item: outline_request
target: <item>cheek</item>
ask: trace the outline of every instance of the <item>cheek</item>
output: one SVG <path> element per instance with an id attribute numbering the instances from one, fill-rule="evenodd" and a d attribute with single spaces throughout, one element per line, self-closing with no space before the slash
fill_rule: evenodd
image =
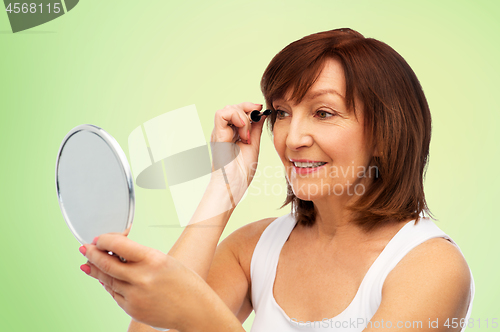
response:
<path id="1" fill-rule="evenodd" d="M 286 141 L 284 140 L 286 140 L 285 136 L 278 131 L 273 131 L 273 141 L 275 149 L 279 155 L 279 156 L 283 158 L 284 156 Z"/>
<path id="2" fill-rule="evenodd" d="M 317 140 L 321 140 L 321 147 L 326 154 L 336 163 L 348 165 L 349 164 L 363 162 L 366 155 L 366 147 L 363 141 L 362 133 L 358 132 L 358 130 L 350 130 L 346 129 L 334 135 L 330 133 L 321 133 Z"/>

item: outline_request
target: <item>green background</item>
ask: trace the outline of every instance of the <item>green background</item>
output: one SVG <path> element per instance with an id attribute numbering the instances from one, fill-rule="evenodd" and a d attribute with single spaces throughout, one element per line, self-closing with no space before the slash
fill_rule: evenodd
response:
<path id="1" fill-rule="evenodd" d="M 273 56 L 291 42 L 311 33 L 343 27 L 349 27 L 389 44 L 405 58 L 419 77 L 431 107 L 433 126 L 430 161 L 425 186 L 429 206 L 438 219 L 437 224 L 460 245 L 474 275 L 476 291 L 471 317 L 481 320 L 499 318 L 500 245 L 496 237 L 500 231 L 496 210 L 500 182 L 495 168 L 500 162 L 498 125 L 499 121 L 500 1 L 488 1 L 149 1 L 85 0 L 63 17 L 26 31 L 12 34 L 6 12 L 0 12 L 1 209 L 0 215 L 0 331 L 126 331 L 130 319 L 99 284 L 78 269 L 86 261 L 78 251 L 79 244 L 66 226 L 57 203 L 54 179 L 56 155 L 62 139 L 71 128 L 84 123 L 98 124 L 114 136 L 128 155 L 127 139 L 132 130 L 153 117 L 190 104 L 196 104 L 207 142 L 212 131 L 214 112 L 226 105 L 246 101 L 264 103 L 259 86 L 261 75 Z M 137 188 L 136 214 L 130 238 L 142 244 L 167 252 L 181 233 L 181 227 L 161 227 L 178 222 L 169 190 L 157 191 Z M 287 214 L 290 208 L 278 209 L 285 197 L 284 179 L 263 177 L 255 179 L 248 195 L 237 208 L 222 237 L 243 225 L 262 218 Z M 263 132 L 260 165 L 281 166 L 269 135 Z M 249 331 L 253 315 L 243 325 Z M 265 186 L 269 193 L 255 196 Z"/>

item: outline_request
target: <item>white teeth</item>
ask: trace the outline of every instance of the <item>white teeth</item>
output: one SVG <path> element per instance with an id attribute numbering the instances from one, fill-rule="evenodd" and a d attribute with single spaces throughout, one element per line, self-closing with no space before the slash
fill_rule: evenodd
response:
<path id="1" fill-rule="evenodd" d="M 305 163 L 307 162 L 293 162 L 293 163 L 296 167 L 305 168 L 312 168 L 324 165 L 326 162 L 307 163 Z"/>

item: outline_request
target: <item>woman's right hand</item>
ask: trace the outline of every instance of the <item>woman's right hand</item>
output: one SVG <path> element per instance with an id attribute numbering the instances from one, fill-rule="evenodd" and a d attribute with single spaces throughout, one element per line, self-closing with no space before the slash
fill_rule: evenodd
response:
<path id="1" fill-rule="evenodd" d="M 87 274 L 94 278 L 99 280 L 117 303 L 124 311 L 137 321 L 147 325 L 184 331 L 244 331 L 239 321 L 220 298 L 198 274 L 170 255 L 166 255 L 157 250 L 143 246 L 129 239 L 121 234 L 110 233 L 99 236 L 93 244 L 85 244 L 79 250 L 89 261 L 80 268 Z M 109 250 L 128 260 L 125 264 L 108 254 Z"/>
<path id="2" fill-rule="evenodd" d="M 229 105 L 217 111 L 215 115 L 214 128 L 211 136 L 212 168 L 211 183 L 229 185 L 235 205 L 240 201 L 251 182 L 256 171 L 260 146 L 260 140 L 264 123 L 265 117 L 264 115 L 259 122 L 250 123 L 249 117 L 251 112 L 255 110 L 261 111 L 263 105 L 247 102 L 234 105 Z"/>

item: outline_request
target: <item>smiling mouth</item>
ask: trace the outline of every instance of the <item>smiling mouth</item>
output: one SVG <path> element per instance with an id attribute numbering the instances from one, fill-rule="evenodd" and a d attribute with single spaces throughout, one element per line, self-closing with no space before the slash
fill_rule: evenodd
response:
<path id="1" fill-rule="evenodd" d="M 315 174 L 321 170 L 325 169 L 327 163 L 325 162 L 292 162 L 293 167 L 292 172 L 293 173 L 301 175 L 306 175 L 314 173 Z"/>
<path id="2" fill-rule="evenodd" d="M 293 165 L 297 168 L 314 168 L 322 166 L 326 164 L 326 162 L 292 162 Z"/>

